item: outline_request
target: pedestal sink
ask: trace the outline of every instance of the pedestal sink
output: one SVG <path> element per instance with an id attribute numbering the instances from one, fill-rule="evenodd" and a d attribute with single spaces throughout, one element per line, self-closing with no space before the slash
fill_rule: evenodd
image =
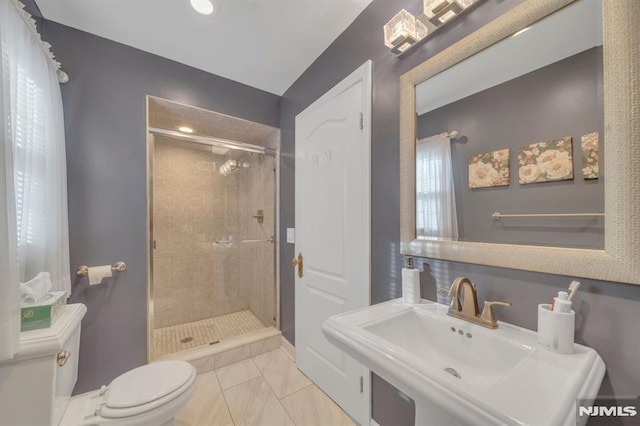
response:
<path id="1" fill-rule="evenodd" d="M 420 304 L 408 305 L 397 299 L 355 311 L 331 317 L 324 322 L 322 329 L 328 340 L 408 395 L 416 402 L 416 426 L 437 425 L 576 425 L 576 399 L 592 399 L 596 396 L 605 372 L 604 362 L 593 349 L 575 343 L 573 355 L 558 354 L 538 345 L 535 332 L 502 322 L 496 330 L 487 329 L 447 315 L 448 306 L 424 300 Z"/>

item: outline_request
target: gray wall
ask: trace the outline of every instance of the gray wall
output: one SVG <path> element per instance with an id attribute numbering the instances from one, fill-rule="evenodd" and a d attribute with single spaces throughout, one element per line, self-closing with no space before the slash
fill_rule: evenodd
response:
<path id="1" fill-rule="evenodd" d="M 382 27 L 401 7 L 418 14 L 422 2 L 418 0 L 400 0 L 396 1 L 374 0 L 357 19 L 306 71 L 283 96 L 281 112 L 282 145 L 283 153 L 281 197 L 281 237 L 284 241 L 286 227 L 294 227 L 294 122 L 296 115 L 368 59 L 373 59 L 372 213 L 372 302 L 377 303 L 400 295 L 399 215 L 399 103 L 399 76 L 510 9 L 522 1 L 488 0 L 471 13 L 450 25 L 406 58 L 398 59 L 383 45 Z M 582 279 L 583 286 L 576 302 L 579 317 L 577 341 L 594 347 L 607 363 L 608 373 L 600 394 L 640 395 L 640 336 L 637 332 L 637 325 L 640 321 L 640 287 Z M 534 273 L 451 262 L 429 261 L 428 270 L 421 275 L 423 297 L 436 300 L 435 285 L 448 286 L 457 275 L 466 275 L 478 284 L 480 299 L 513 301 L 514 306 L 499 313 L 501 319 L 533 330 L 536 326 L 536 305 L 542 301 L 548 301 L 555 292 L 569 283 L 570 277 Z M 373 377 L 373 418 L 383 426 L 413 425 L 413 405 L 383 380 Z M 281 257 L 282 327 L 285 338 L 294 342 L 294 277 L 289 261 L 294 256 L 293 245 L 283 243 Z"/>
<path id="2" fill-rule="evenodd" d="M 604 245 L 604 218 L 570 218 L 505 219 L 496 221 L 490 217 L 493 212 L 512 213 L 568 213 L 604 211 L 604 172 L 600 166 L 600 180 L 584 180 L 582 176 L 581 135 L 595 131 L 600 133 L 600 147 L 604 145 L 603 135 L 604 123 L 602 75 L 602 48 L 593 48 L 586 51 L 419 116 L 418 121 L 418 137 L 423 138 L 443 132 L 457 130 L 461 135 L 451 144 L 460 240 L 602 249 Z M 518 183 L 518 150 L 523 146 L 537 142 L 557 139 L 570 135 L 573 139 L 574 180 L 570 180 L 522 185 Z M 510 147 L 510 185 L 491 188 L 468 188 L 469 159 L 476 155 Z"/>
<path id="3" fill-rule="evenodd" d="M 71 78 L 70 82 L 62 86 L 66 134 L 71 261 L 72 271 L 79 265 L 101 265 L 121 260 L 127 262 L 128 270 L 103 285 L 88 288 L 86 278 L 75 281 L 71 302 L 84 302 L 89 310 L 82 324 L 80 370 L 76 392 L 83 392 L 100 386 L 125 371 L 145 363 L 147 358 L 147 293 L 146 114 L 146 95 L 153 95 L 274 126 L 279 126 L 280 97 L 223 78 L 80 31 L 45 20 L 40 26 L 43 38 L 52 44 L 56 55 Z"/>
<path id="4" fill-rule="evenodd" d="M 42 18 L 42 15 L 38 6 L 35 1 L 36 0 L 21 0 L 22 4 L 26 5 L 25 6 L 24 10 L 28 12 L 30 14 L 35 18 Z"/>

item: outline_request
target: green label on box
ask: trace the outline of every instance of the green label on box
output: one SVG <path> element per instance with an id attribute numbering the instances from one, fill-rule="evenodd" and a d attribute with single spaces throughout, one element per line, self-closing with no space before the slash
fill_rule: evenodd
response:
<path id="1" fill-rule="evenodd" d="M 22 308 L 21 311 L 22 316 L 21 325 L 21 331 L 24 331 L 42 328 L 50 327 L 52 318 L 51 313 L 51 305 L 47 306 L 43 306 L 28 308 Z"/>
<path id="2" fill-rule="evenodd" d="M 66 301 L 66 292 L 51 292 L 53 293 L 48 293 L 49 299 L 42 304 L 37 304 L 23 305 L 21 308 L 21 331 L 27 331 L 51 327 L 62 312 L 62 306 L 64 306 Z"/>

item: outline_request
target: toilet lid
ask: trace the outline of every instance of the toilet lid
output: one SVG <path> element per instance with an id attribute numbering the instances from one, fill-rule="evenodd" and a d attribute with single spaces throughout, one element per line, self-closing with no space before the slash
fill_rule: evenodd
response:
<path id="1" fill-rule="evenodd" d="M 175 391 L 184 385 L 192 377 L 194 369 L 189 363 L 182 361 L 162 361 L 142 366 L 125 373 L 113 380 L 106 395 L 105 405 L 110 408 L 128 408 L 147 404 L 157 400 Z"/>

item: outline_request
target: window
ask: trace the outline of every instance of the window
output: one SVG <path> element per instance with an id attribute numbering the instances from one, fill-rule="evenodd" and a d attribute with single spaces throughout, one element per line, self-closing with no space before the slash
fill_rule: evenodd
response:
<path id="1" fill-rule="evenodd" d="M 418 238 L 441 238 L 458 240 L 457 215 L 455 197 L 455 191 L 453 177 L 450 140 L 446 134 L 435 136 L 417 141 L 416 150 L 416 230 Z"/>

